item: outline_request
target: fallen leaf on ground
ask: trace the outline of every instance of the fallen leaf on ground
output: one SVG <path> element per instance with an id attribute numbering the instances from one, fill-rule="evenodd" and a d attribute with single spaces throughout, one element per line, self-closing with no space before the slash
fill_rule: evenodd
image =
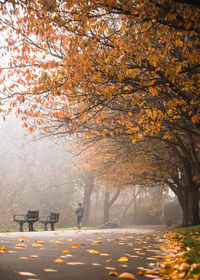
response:
<path id="1" fill-rule="evenodd" d="M 26 237 L 25 236 L 24 240 L 29 241 L 31 239 Z"/>
<path id="2" fill-rule="evenodd" d="M 159 273 L 154 270 L 151 270 L 147 269 L 145 272 L 145 274 L 157 274 Z"/>
<path id="3" fill-rule="evenodd" d="M 56 262 L 61 263 L 66 262 L 66 261 L 60 258 L 58 258 L 53 261 Z"/>
<path id="4" fill-rule="evenodd" d="M 36 243 L 42 244 L 46 243 L 46 241 L 37 240 Z"/>
<path id="5" fill-rule="evenodd" d="M 5 246 L 1 246 L 0 249 L 1 252 L 5 252 L 6 248 Z"/>
<path id="6" fill-rule="evenodd" d="M 106 270 L 116 270 L 116 268 L 112 267 L 105 267 Z"/>
<path id="7" fill-rule="evenodd" d="M 82 265 L 86 263 L 80 262 L 67 262 L 68 265 Z"/>
<path id="8" fill-rule="evenodd" d="M 70 245 L 72 248 L 76 248 L 81 247 L 79 245 L 75 243 L 71 243 Z"/>
<path id="9" fill-rule="evenodd" d="M 101 240 L 97 240 L 99 241 L 93 241 L 93 243 L 97 244 L 101 244 Z"/>
<path id="10" fill-rule="evenodd" d="M 111 262 L 113 260 L 111 259 L 107 259 L 106 262 Z"/>
<path id="11" fill-rule="evenodd" d="M 100 254 L 100 252 L 96 250 L 89 250 L 87 251 L 91 254 Z"/>
<path id="12" fill-rule="evenodd" d="M 92 263 L 93 266 L 101 266 L 101 264 L 97 263 Z"/>
<path id="13" fill-rule="evenodd" d="M 18 239 L 20 242 L 24 242 L 24 239 L 22 237 L 18 237 Z"/>
<path id="14" fill-rule="evenodd" d="M 104 256 L 110 256 L 110 254 L 106 253 L 102 253 L 99 255 Z"/>
<path id="15" fill-rule="evenodd" d="M 137 274 L 141 276 L 145 273 L 144 272 L 140 270 L 141 271 L 136 272 L 139 273 Z"/>
<path id="16" fill-rule="evenodd" d="M 127 253 L 126 255 L 129 257 L 134 258 L 138 258 L 140 256 L 136 255 L 132 255 Z"/>
<path id="17" fill-rule="evenodd" d="M 32 259 L 32 257 L 30 256 L 26 257 L 20 257 L 20 259 Z"/>
<path id="18" fill-rule="evenodd" d="M 40 243 L 36 242 L 31 245 L 34 247 L 41 247 L 42 245 Z"/>
<path id="19" fill-rule="evenodd" d="M 54 241 L 54 244 L 60 245 L 64 244 L 60 241 Z"/>
<path id="20" fill-rule="evenodd" d="M 118 276 L 119 274 L 115 271 L 110 271 L 109 274 L 111 276 Z"/>
<path id="21" fill-rule="evenodd" d="M 16 243 L 15 248 L 26 248 L 26 246 L 23 242 L 22 244 L 17 244 Z"/>
<path id="22" fill-rule="evenodd" d="M 44 269 L 42 269 L 46 272 L 57 272 L 57 270 L 48 268 Z"/>
<path id="23" fill-rule="evenodd" d="M 118 278 L 123 279 L 136 279 L 134 275 L 130 273 L 126 272 L 122 273 L 118 276 Z"/>
<path id="24" fill-rule="evenodd" d="M 30 257 L 35 258 L 40 257 L 37 255 L 30 255 Z"/>
<path id="25" fill-rule="evenodd" d="M 117 260 L 120 262 L 124 262 L 128 261 L 128 258 L 124 256 L 122 257 L 121 257 Z"/>
<path id="26" fill-rule="evenodd" d="M 63 250 L 62 253 L 65 254 L 69 254 L 71 252 L 68 250 Z"/>
<path id="27" fill-rule="evenodd" d="M 60 256 L 60 257 L 64 258 L 68 258 L 73 256 L 71 254 L 67 254 L 63 256 Z"/>
<path id="28" fill-rule="evenodd" d="M 120 265 L 120 267 L 124 267 L 127 268 L 129 266 L 126 264 L 122 264 L 124 265 Z"/>
<path id="29" fill-rule="evenodd" d="M 36 276 L 38 275 L 30 272 L 18 272 L 19 275 L 28 276 Z"/>

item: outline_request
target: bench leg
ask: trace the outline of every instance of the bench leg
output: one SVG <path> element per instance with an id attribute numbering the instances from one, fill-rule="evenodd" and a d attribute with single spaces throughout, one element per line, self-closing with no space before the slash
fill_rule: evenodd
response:
<path id="1" fill-rule="evenodd" d="M 20 226 L 19 231 L 22 232 L 23 232 L 23 222 L 20 222 L 19 224 Z"/>
<path id="2" fill-rule="evenodd" d="M 54 223 L 51 223 L 51 230 L 54 231 L 55 230 L 54 227 Z"/>
<path id="3" fill-rule="evenodd" d="M 29 231 L 34 231 L 33 224 L 33 222 L 29 222 Z"/>
<path id="4" fill-rule="evenodd" d="M 44 224 L 44 231 L 47 231 L 48 230 L 46 221 Z"/>

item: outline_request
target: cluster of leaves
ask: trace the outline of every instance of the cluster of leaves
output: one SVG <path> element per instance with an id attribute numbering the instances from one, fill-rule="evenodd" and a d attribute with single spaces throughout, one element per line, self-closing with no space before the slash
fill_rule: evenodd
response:
<path id="1" fill-rule="evenodd" d="M 195 226 L 193 227 L 186 228 L 182 228 L 174 231 L 178 233 L 179 234 L 175 237 L 182 243 L 182 248 L 185 250 L 187 250 L 187 248 L 190 248 L 186 254 L 188 261 L 189 264 L 197 263 L 199 266 L 193 270 L 192 274 L 194 273 L 198 273 L 200 274 L 200 250 L 200 226 Z"/>
<path id="2" fill-rule="evenodd" d="M 165 236 L 167 239 L 166 245 L 168 246 L 164 247 L 165 252 L 170 252 L 170 255 L 166 255 L 163 259 L 163 263 L 161 264 L 162 268 L 159 272 L 167 279 L 199 279 L 200 275 L 200 254 L 199 256 L 200 248 L 200 226 L 184 228 L 183 229 L 177 230 L 173 233 L 168 234 Z"/>

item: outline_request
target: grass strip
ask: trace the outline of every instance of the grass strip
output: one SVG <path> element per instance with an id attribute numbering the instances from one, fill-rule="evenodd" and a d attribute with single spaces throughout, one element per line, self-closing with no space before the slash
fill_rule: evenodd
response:
<path id="1" fill-rule="evenodd" d="M 176 234 L 174 238 L 181 243 L 181 246 L 184 251 L 186 251 L 185 257 L 187 258 L 187 263 L 191 265 L 196 265 L 195 269 L 191 271 L 190 276 L 191 278 L 195 279 L 195 275 L 199 275 L 199 280 L 200 278 L 200 225 L 196 226 L 179 228 L 173 230 Z"/>

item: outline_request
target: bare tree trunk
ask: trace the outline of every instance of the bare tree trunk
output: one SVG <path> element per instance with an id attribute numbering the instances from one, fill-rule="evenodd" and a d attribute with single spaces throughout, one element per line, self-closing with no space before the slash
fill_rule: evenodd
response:
<path id="1" fill-rule="evenodd" d="M 90 198 L 94 188 L 94 183 L 92 182 L 88 182 L 87 186 L 85 186 L 84 191 L 84 196 L 83 203 L 84 213 L 82 222 L 83 226 L 89 226 L 90 209 L 90 202 L 91 204 Z"/>
<path id="2" fill-rule="evenodd" d="M 112 206 L 119 196 L 120 192 L 120 188 L 117 188 L 117 189 L 111 200 L 109 202 L 110 193 L 105 189 L 104 205 L 104 210 L 103 223 L 105 223 L 109 221 L 110 211 L 111 206 Z"/>
<path id="3" fill-rule="evenodd" d="M 109 192 L 105 190 L 104 205 L 104 210 L 103 223 L 105 223 L 109 221 L 109 216 L 110 212 L 109 205 L 109 198 L 110 194 Z"/>
<path id="4" fill-rule="evenodd" d="M 136 193 L 136 187 L 134 187 L 133 190 L 133 194 L 132 194 L 133 196 L 129 203 L 127 204 L 120 218 L 120 221 L 124 222 L 123 221 L 124 219 L 128 210 L 133 203 L 134 203 L 134 215 L 136 211 L 136 199 L 139 194 L 139 192 Z"/>

